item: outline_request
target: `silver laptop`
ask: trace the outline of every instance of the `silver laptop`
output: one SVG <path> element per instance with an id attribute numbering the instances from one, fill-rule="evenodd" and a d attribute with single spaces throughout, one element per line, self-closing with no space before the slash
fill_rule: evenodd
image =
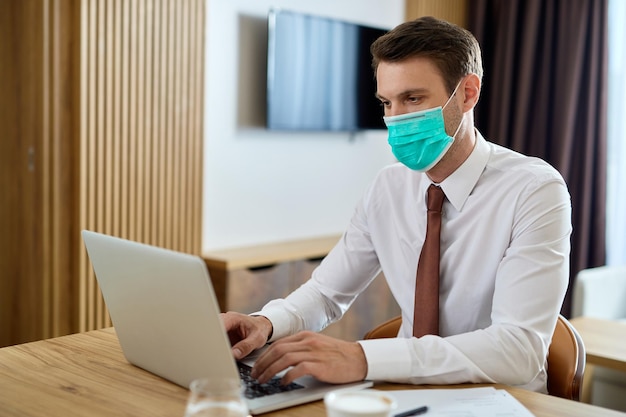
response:
<path id="1" fill-rule="evenodd" d="M 219 316 L 219 309 L 205 263 L 198 257 L 83 230 L 82 235 L 99 284 L 124 354 L 128 362 L 187 388 L 191 381 L 200 377 L 238 377 L 241 365 L 232 356 L 228 339 Z M 323 383 L 311 377 L 302 377 L 289 390 L 253 398 L 246 398 L 250 413 L 259 414 L 320 399 L 329 391 L 347 388 L 365 388 L 372 385 L 372 381 L 363 381 L 358 383 L 337 385 Z"/>

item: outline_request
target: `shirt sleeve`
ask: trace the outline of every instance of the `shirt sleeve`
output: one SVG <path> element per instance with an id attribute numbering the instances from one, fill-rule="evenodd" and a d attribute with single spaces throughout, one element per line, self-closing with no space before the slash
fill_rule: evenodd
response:
<path id="1" fill-rule="evenodd" d="M 341 318 L 360 293 L 370 284 L 380 271 L 380 265 L 368 231 L 364 206 L 365 197 L 357 206 L 347 229 L 340 240 L 314 271 L 309 280 L 285 298 L 271 301 L 258 313 L 267 317 L 272 323 L 274 328 L 270 342 L 303 330 L 319 331 Z"/>

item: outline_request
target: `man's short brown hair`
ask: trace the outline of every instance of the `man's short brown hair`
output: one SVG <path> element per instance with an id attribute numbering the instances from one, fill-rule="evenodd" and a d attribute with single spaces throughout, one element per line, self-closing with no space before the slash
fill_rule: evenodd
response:
<path id="1" fill-rule="evenodd" d="M 482 79 L 483 72 L 480 47 L 475 37 L 467 30 L 448 22 L 431 17 L 423 17 L 399 25 L 375 41 L 370 48 L 373 58 L 372 63 L 375 73 L 380 62 L 398 62 L 415 57 L 423 57 L 431 59 L 441 73 L 449 93 L 453 91 L 460 79 L 472 72 Z"/>

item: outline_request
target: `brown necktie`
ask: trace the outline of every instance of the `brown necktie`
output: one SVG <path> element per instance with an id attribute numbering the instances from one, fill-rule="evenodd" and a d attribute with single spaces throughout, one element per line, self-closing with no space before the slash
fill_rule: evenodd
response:
<path id="1" fill-rule="evenodd" d="M 413 336 L 418 337 L 428 334 L 439 335 L 439 272 L 440 250 L 441 213 L 445 194 L 440 187 L 430 184 L 427 193 L 427 227 L 425 239 L 419 259 L 416 277 L 415 300 L 413 327 Z"/>

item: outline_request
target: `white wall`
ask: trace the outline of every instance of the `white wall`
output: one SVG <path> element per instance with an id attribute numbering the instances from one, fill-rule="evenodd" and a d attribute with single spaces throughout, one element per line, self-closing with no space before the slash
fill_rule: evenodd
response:
<path id="1" fill-rule="evenodd" d="M 404 16 L 404 0 L 208 0 L 207 5 L 207 23 L 205 129 L 203 233 L 203 250 L 210 250 L 342 233 L 347 224 L 356 203 L 379 169 L 394 161 L 383 130 L 355 133 L 298 133 L 272 132 L 264 129 L 265 115 L 266 16 L 270 7 L 280 7 L 389 29 L 401 22 Z"/>

